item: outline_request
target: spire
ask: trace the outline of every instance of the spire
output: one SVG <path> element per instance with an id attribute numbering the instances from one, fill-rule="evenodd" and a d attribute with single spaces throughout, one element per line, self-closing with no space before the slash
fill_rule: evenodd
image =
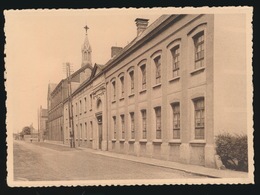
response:
<path id="1" fill-rule="evenodd" d="M 91 46 L 88 39 L 87 32 L 89 28 L 87 25 L 83 28 L 85 28 L 86 32 L 84 43 L 83 43 L 81 51 L 82 53 L 82 67 L 86 65 L 92 65 L 91 55 L 92 51 Z"/>

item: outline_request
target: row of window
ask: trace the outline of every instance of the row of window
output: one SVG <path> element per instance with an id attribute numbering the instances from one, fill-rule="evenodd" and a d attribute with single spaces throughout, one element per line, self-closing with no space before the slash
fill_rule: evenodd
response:
<path id="1" fill-rule="evenodd" d="M 88 109 L 88 103 L 89 105 L 89 110 L 93 109 L 92 108 L 92 95 L 90 95 L 89 100 L 89 104 L 87 98 L 88 97 L 84 97 L 81 101 L 80 99 L 79 101 L 74 103 L 72 106 L 73 117 L 74 116 L 76 117 L 84 113 L 87 113 Z M 66 113 L 65 119 L 68 120 L 68 110 L 66 107 L 66 111 L 65 115 Z"/>
<path id="2" fill-rule="evenodd" d="M 197 139 L 204 139 L 204 131 L 205 127 L 204 118 L 204 112 L 205 108 L 204 103 L 204 98 L 198 98 L 193 100 L 194 108 L 194 138 Z M 171 104 L 172 114 L 172 139 L 180 139 L 181 133 L 181 122 L 180 103 L 176 102 Z M 162 120 L 161 107 L 159 106 L 154 108 L 155 116 L 155 135 L 156 139 L 161 139 L 162 137 L 162 131 L 161 124 Z M 147 111 L 148 110 L 145 109 L 141 110 L 141 127 L 142 135 L 141 139 L 147 139 Z M 129 113 L 130 121 L 130 139 L 135 139 L 136 134 L 135 127 L 135 115 L 134 111 Z M 125 139 L 125 115 L 123 114 L 121 115 L 120 116 L 120 121 L 121 139 Z M 112 116 L 113 126 L 113 138 L 116 139 L 117 137 L 117 128 L 120 126 L 117 126 L 117 121 L 116 116 Z"/>
<path id="3" fill-rule="evenodd" d="M 202 31 L 194 36 L 193 38 L 194 46 L 194 68 L 196 69 L 200 68 L 204 66 L 204 31 Z M 180 63 L 181 65 L 180 58 L 180 44 L 178 44 L 171 49 L 170 50 L 171 55 L 172 71 L 172 78 L 175 78 L 180 76 Z M 153 60 L 153 62 L 155 66 L 155 85 L 160 84 L 161 82 L 161 65 L 162 67 L 161 59 L 161 55 L 157 55 Z M 146 64 L 144 63 L 140 65 L 141 79 L 141 90 L 145 90 L 146 88 L 147 77 L 146 74 Z M 134 78 L 134 71 L 135 70 L 131 69 L 127 72 L 129 73 L 130 86 L 129 91 L 130 89 L 130 95 L 134 93 L 135 82 Z M 116 100 L 116 96 L 117 92 L 116 81 L 114 77 L 111 82 L 112 84 L 113 89 L 112 96 L 112 101 Z M 120 93 L 121 97 L 124 97 L 124 87 L 125 89 L 124 82 L 124 77 L 122 74 L 120 77 Z"/>
<path id="4" fill-rule="evenodd" d="M 78 124 L 75 125 L 75 129 L 74 130 L 75 134 L 75 138 L 78 139 L 92 139 L 93 137 L 93 123 L 91 120 L 89 123 L 89 129 L 88 126 L 87 122 Z M 70 133 L 68 129 L 68 127 L 66 127 L 66 133 L 67 137 L 70 137 Z"/>

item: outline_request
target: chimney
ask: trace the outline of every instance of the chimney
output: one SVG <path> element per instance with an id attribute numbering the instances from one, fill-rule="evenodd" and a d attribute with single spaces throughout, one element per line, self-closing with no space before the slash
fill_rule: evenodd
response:
<path id="1" fill-rule="evenodd" d="M 147 19 L 138 18 L 134 21 L 136 22 L 137 30 L 137 36 L 138 36 L 146 29 L 148 25 L 148 21 L 150 20 Z"/>
<path id="2" fill-rule="evenodd" d="M 123 48 L 121 47 L 120 47 L 115 46 L 111 47 L 111 58 L 118 54 Z"/>

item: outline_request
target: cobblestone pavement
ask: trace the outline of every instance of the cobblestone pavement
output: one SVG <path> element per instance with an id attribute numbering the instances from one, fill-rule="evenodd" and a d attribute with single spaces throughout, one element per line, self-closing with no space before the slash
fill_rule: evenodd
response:
<path id="1" fill-rule="evenodd" d="M 91 153 L 84 150 L 72 148 L 57 145 L 42 143 L 26 143 L 22 141 L 14 141 L 14 180 L 46 181 L 69 180 L 94 180 L 141 179 L 172 179 L 176 178 L 180 179 L 191 178 L 204 178 L 200 176 L 172 169 L 143 164 L 126 160 L 113 158 Z"/>

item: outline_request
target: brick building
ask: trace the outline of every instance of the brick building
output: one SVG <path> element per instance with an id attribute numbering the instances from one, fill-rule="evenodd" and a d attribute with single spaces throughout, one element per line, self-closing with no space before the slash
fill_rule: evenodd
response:
<path id="1" fill-rule="evenodd" d="M 49 128 L 52 129 L 52 124 L 58 124 L 55 131 L 50 131 L 49 139 L 61 140 L 68 145 L 70 141 L 70 130 L 73 130 L 76 146 L 104 150 L 138 156 L 142 156 L 211 167 L 215 167 L 215 136 L 222 132 L 241 133 L 247 133 L 246 68 L 246 39 L 245 16 L 241 14 L 231 14 L 227 15 L 219 14 L 192 15 L 164 15 L 148 26 L 148 20 L 139 18 L 135 20 L 137 28 L 137 37 L 124 48 L 112 47 L 111 58 L 105 65 L 94 64 L 92 69 L 90 44 L 87 37 L 82 47 L 82 68 L 89 67 L 78 73 L 79 77 L 78 84 L 72 94 L 73 129 L 69 128 L 69 104 L 68 97 L 62 91 L 67 88 L 64 80 L 49 94 L 50 104 L 48 108 L 49 118 Z M 55 112 L 59 113 L 55 117 L 51 117 Z"/>

